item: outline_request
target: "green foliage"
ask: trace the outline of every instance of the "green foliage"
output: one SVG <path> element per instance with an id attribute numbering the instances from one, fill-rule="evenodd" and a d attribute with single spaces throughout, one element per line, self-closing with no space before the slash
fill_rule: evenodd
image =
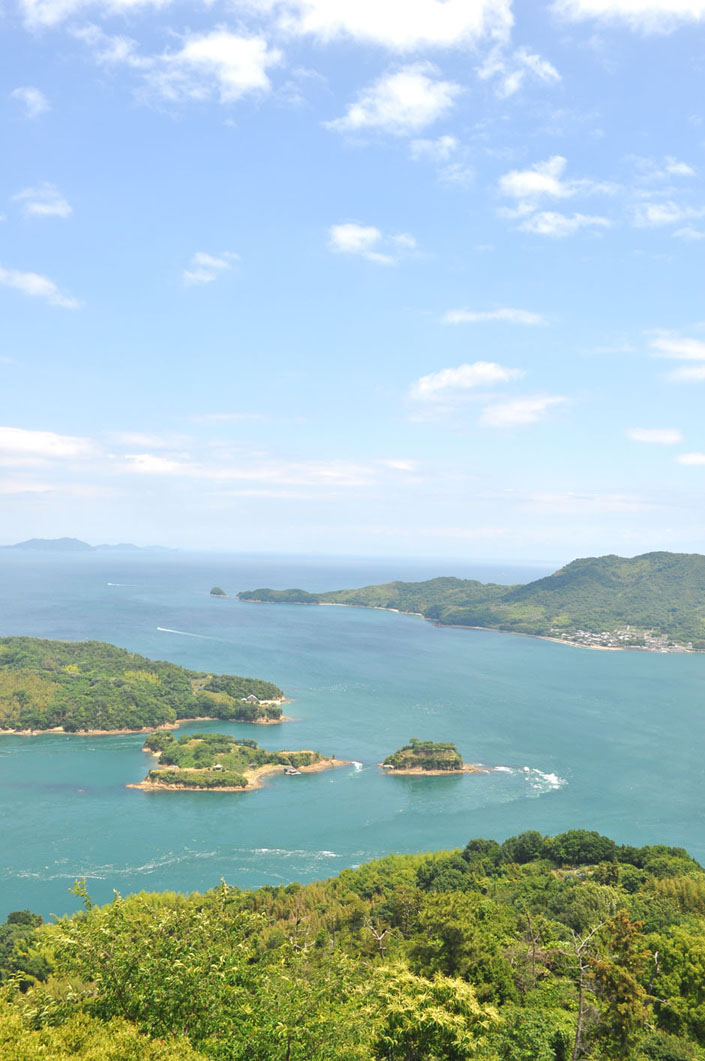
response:
<path id="1" fill-rule="evenodd" d="M 656 552 L 627 559 L 613 555 L 575 560 L 549 577 L 521 586 L 503 586 L 447 577 L 414 583 L 398 582 L 361 588 L 312 594 L 300 589 L 278 591 L 263 589 L 238 593 L 239 599 L 271 602 L 330 603 L 395 609 L 418 614 L 442 624 L 486 627 L 542 635 L 558 632 L 574 633 L 578 629 L 597 632 L 633 627 L 632 644 L 642 644 L 645 631 L 652 631 L 680 643 L 692 642 L 697 650 L 705 650 L 705 556 Z"/>
<path id="2" fill-rule="evenodd" d="M 226 597 L 227 595 L 225 591 L 221 587 L 217 586 L 213 586 L 210 591 L 210 596 L 221 597 Z"/>
<path id="3" fill-rule="evenodd" d="M 148 782 L 178 788 L 214 789 L 221 788 L 246 788 L 255 771 L 267 766 L 289 767 L 295 769 L 310 766 L 322 760 L 320 754 L 309 750 L 272 752 L 259 748 L 256 741 L 216 733 L 188 734 L 176 739 L 171 734 L 155 733 L 147 738 L 144 746 L 159 756 L 159 768 L 150 770 L 147 777 Z"/>
<path id="4" fill-rule="evenodd" d="M 202 716 L 249 721 L 282 716 L 279 704 L 242 703 L 240 699 L 252 694 L 262 700 L 283 698 L 283 692 L 270 682 L 227 675 L 215 676 L 194 672 L 168 662 L 152 660 L 102 642 L 64 642 L 21 637 L 0 638 L 0 729 L 39 730 L 61 727 L 67 732 L 91 730 L 137 730 Z M 217 696 L 205 691 L 215 684 Z M 218 681 L 223 691 L 218 693 Z"/>
<path id="5" fill-rule="evenodd" d="M 138 894 L 96 908 L 80 883 L 83 912 L 45 926 L 26 911 L 15 912 L 1 928 L 13 962 L 0 996 L 0 1057 L 15 1061 L 45 1057 L 65 1061 L 169 1061 L 205 1058 L 215 1061 L 517 1061 L 703 1061 L 705 1054 L 705 917 L 699 906 L 705 871 L 680 849 L 619 847 L 597 833 L 573 830 L 552 839 L 531 831 L 502 843 L 474 839 L 463 850 L 423 856 L 391 856 L 344 872 L 330 881 L 265 887 L 248 893 L 222 885 L 206 895 Z M 195 741 L 224 755 L 223 737 L 211 733 Z M 43 978 L 28 975 L 23 965 L 39 955 L 46 964 Z M 165 742 L 176 754 L 195 755 L 187 740 Z M 655 907 L 656 930 L 641 922 L 640 912 Z M 613 858 L 587 862 L 568 860 L 611 853 Z M 250 742 L 240 745 L 255 755 L 262 751 Z M 678 870 L 667 878 L 662 872 L 666 864 Z"/>
<path id="6" fill-rule="evenodd" d="M 419 740 L 413 737 L 409 743 L 385 758 L 383 765 L 393 770 L 457 771 L 462 769 L 463 761 L 454 744 Z"/>

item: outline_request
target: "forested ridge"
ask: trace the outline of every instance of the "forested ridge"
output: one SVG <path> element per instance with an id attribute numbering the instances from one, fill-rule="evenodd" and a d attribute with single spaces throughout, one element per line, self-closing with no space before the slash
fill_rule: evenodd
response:
<path id="1" fill-rule="evenodd" d="M 155 661 L 109 644 L 95 641 L 70 642 L 24 637 L 0 638 L 0 730 L 43 730 L 61 726 L 65 731 L 137 729 L 156 727 L 179 719 L 206 717 L 247 721 L 281 717 L 281 708 L 276 704 L 244 703 L 242 698 L 252 695 L 262 700 L 284 699 L 283 691 L 270 682 L 231 675 L 212 675 L 190 670 L 165 661 Z"/>
<path id="2" fill-rule="evenodd" d="M 642 631 L 653 631 L 680 643 L 691 642 L 696 649 L 705 650 L 705 555 L 655 552 L 627 559 L 614 555 L 576 560 L 549 576 L 524 585 L 506 586 L 445 576 L 421 582 L 396 582 L 354 589 L 312 593 L 300 589 L 286 590 L 260 589 L 238 593 L 241 600 L 314 604 L 331 603 L 387 608 L 416 613 L 443 624 L 477 626 L 541 635 L 570 634 L 578 630 L 609 631 L 634 627 L 633 644 L 640 645 Z"/>
<path id="3" fill-rule="evenodd" d="M 336 1061 L 384 1059 L 399 1061 L 564 1061 L 575 1060 L 682 1061 L 705 1058 L 705 872 L 682 848 L 620 846 L 594 832 L 575 830 L 549 839 L 531 831 L 502 843 L 474 839 L 458 852 L 382 858 L 323 882 L 240 891 L 225 884 L 206 894 L 140 893 L 95 907 L 79 882 L 83 912 L 43 926 L 27 911 L 13 913 L 0 931 L 0 1056 L 9 1061 L 171 1059 L 231 1061 Z"/>

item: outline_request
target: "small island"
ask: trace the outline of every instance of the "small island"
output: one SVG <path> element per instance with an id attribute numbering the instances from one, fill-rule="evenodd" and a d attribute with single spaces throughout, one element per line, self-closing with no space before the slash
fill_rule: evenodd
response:
<path id="1" fill-rule="evenodd" d="M 153 733 L 145 742 L 144 749 L 159 758 L 159 766 L 149 771 L 143 782 L 126 786 L 147 791 L 160 790 L 241 792 L 261 787 L 263 778 L 269 774 L 280 773 L 290 776 L 319 771 L 349 764 L 332 756 L 326 757 L 313 750 L 283 751 L 268 751 L 259 747 L 255 741 L 217 733 L 189 734 L 176 739 L 173 735 L 162 731 Z"/>
<path id="2" fill-rule="evenodd" d="M 387 757 L 380 766 L 390 774 L 440 776 L 451 774 L 485 772 L 482 767 L 464 763 L 462 757 L 453 743 L 444 742 L 423 741 L 412 737 L 410 742 Z"/>
<path id="3" fill-rule="evenodd" d="M 0 731 L 30 736 L 44 731 L 93 735 L 134 732 L 150 732 L 160 727 L 175 728 L 180 722 L 217 719 L 264 724 L 286 721 L 281 705 L 286 698 L 282 690 L 272 682 L 229 674 L 210 674 L 188 669 L 169 662 L 152 660 L 110 644 L 93 641 L 75 642 L 57 641 L 26 637 L 0 637 Z"/>
<path id="4" fill-rule="evenodd" d="M 211 596 L 221 598 L 226 598 L 227 594 L 220 586 L 214 586 L 210 589 L 209 594 Z"/>

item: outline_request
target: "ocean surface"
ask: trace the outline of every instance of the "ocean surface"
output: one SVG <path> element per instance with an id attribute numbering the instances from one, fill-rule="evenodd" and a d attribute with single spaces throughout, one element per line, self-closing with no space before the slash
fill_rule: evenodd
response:
<path id="1" fill-rule="evenodd" d="M 76 877 L 84 877 L 96 902 L 140 889 L 204 890 L 223 880 L 242 887 L 317 879 L 384 854 L 458 847 L 474 836 L 502 838 L 530 828 L 552 833 L 576 827 L 598 830 L 622 842 L 678 844 L 705 862 L 705 657 L 583 650 L 523 636 L 433 626 L 417 617 L 347 608 L 249 604 L 208 597 L 212 584 L 231 592 L 263 586 L 319 590 L 449 574 L 507 583 L 528 581 L 548 571 L 429 562 L 136 554 L 36 555 L 4 552 L 0 554 L 0 634 L 100 640 L 201 670 L 244 674 L 274 680 L 293 699 L 285 710 L 295 721 L 270 728 L 224 723 L 192 723 L 182 731 L 217 730 L 255 738 L 265 747 L 312 747 L 354 764 L 311 776 L 277 777 L 251 793 L 147 793 L 124 786 L 142 779 L 153 760 L 141 751 L 141 735 L 102 737 L 56 735 L 0 737 L 0 919 L 17 907 L 57 916 L 78 906 L 69 888 Z M 381 759 L 412 737 L 455 741 L 465 759 L 501 768 L 491 773 L 444 778 L 387 777 L 377 767 Z"/>

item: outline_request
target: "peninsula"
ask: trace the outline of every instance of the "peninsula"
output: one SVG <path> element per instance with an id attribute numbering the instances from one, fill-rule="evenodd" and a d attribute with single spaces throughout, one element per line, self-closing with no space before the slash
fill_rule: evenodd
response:
<path id="1" fill-rule="evenodd" d="M 292 776 L 308 772 L 315 772 L 349 764 L 332 756 L 326 757 L 313 750 L 283 751 L 272 752 L 258 747 L 257 742 L 216 733 L 185 735 L 177 739 L 170 733 L 156 732 L 146 740 L 144 748 L 159 759 L 159 767 L 149 771 L 143 782 L 126 786 L 149 791 L 162 789 L 188 791 L 245 791 L 261 787 L 263 778 L 270 774 L 281 773 Z"/>
<path id="2" fill-rule="evenodd" d="M 215 719 L 255 723 L 274 723 L 284 721 L 281 704 L 286 699 L 282 690 L 272 682 L 228 674 L 216 675 L 190 670 L 165 661 L 155 661 L 109 644 L 95 641 L 72 642 L 23 637 L 0 638 L 0 731 L 30 735 L 48 731 L 89 734 L 151 731 L 158 727 L 176 727 L 180 721 Z"/>
<path id="3" fill-rule="evenodd" d="M 301 589 L 282 590 L 262 589 L 239 592 L 242 601 L 340 605 L 385 609 L 419 615 L 439 625 L 463 626 L 529 634 L 590 648 L 632 648 L 663 652 L 705 651 L 705 555 L 655 552 L 627 559 L 614 555 L 576 560 L 549 576 L 523 585 L 508 586 L 444 576 L 421 582 L 394 582 L 355 589 L 310 593 Z"/>
<path id="4" fill-rule="evenodd" d="M 462 757 L 453 743 L 443 742 L 422 741 L 416 738 L 411 738 L 410 742 L 387 757 L 380 766 L 386 771 L 393 774 L 439 776 L 462 773 L 475 773 L 486 772 L 482 767 L 464 763 Z"/>

